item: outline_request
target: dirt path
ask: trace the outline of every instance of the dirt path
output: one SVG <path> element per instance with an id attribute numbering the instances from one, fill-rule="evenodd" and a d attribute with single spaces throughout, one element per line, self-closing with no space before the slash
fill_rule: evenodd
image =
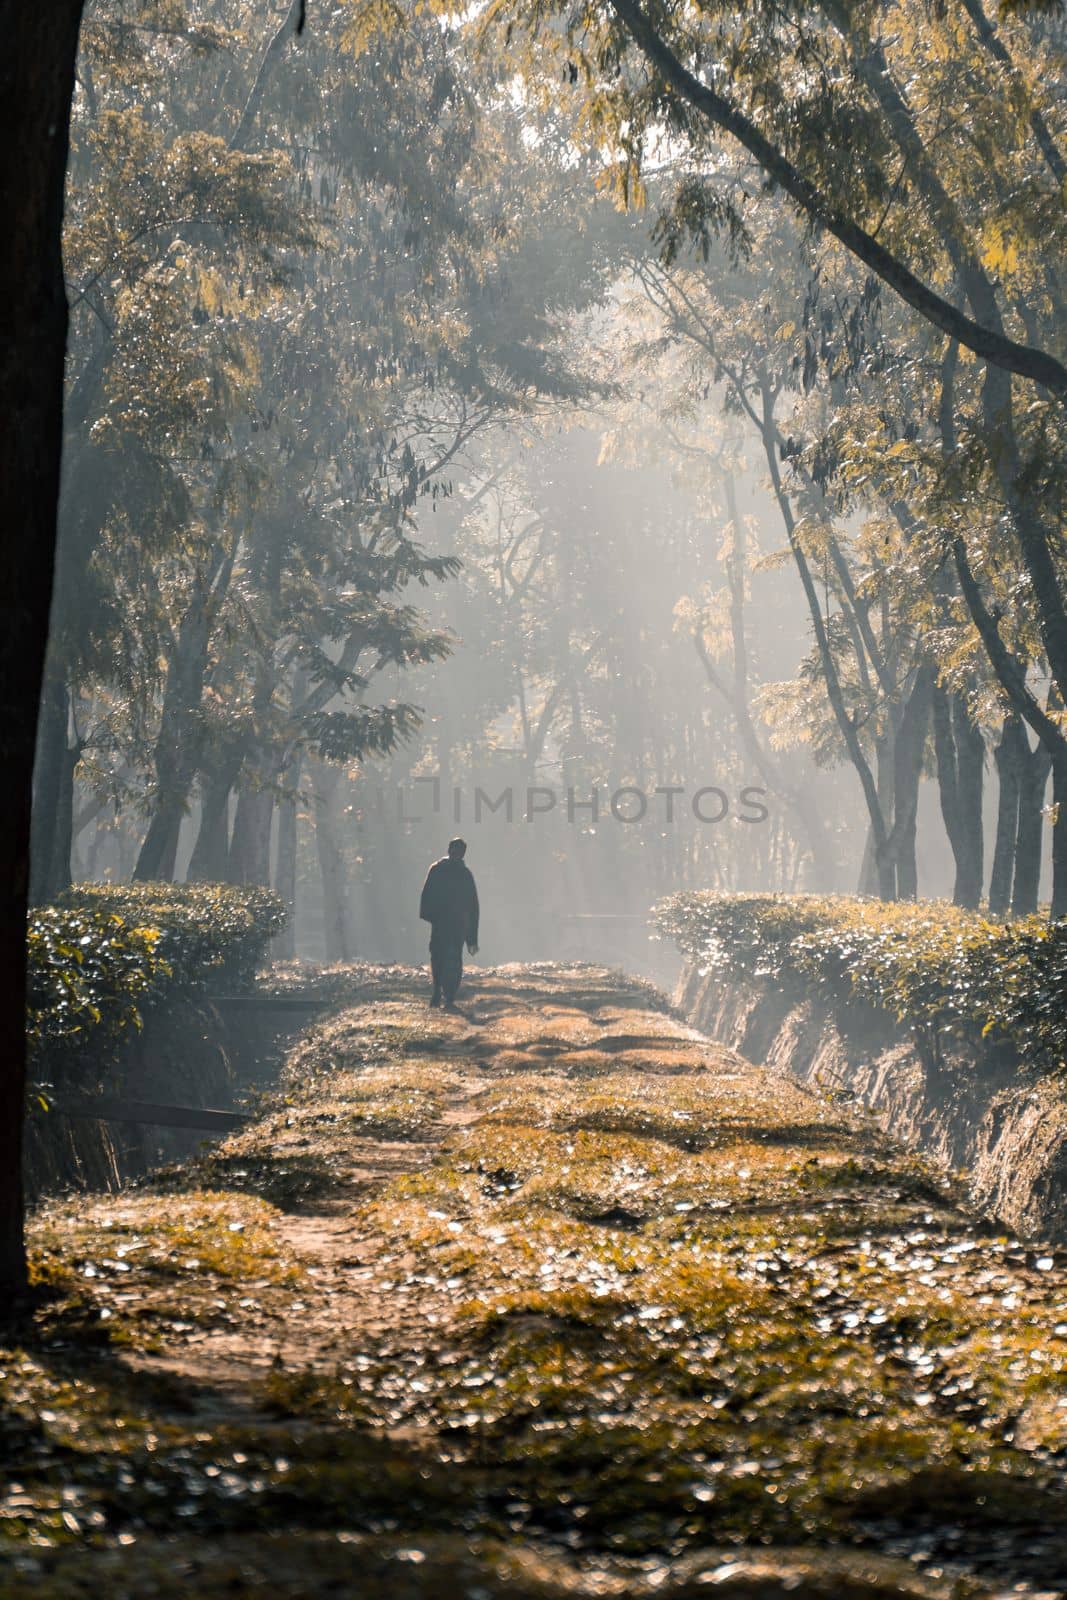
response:
<path id="1" fill-rule="evenodd" d="M 19 1470 L 0 1506 L 0 1595 L 182 1594 L 555 1599 L 573 1595 L 784 1597 L 1062 1595 L 1067 1588 L 1067 1264 L 1052 1251 L 1026 1249 L 980 1225 L 933 1174 L 872 1126 L 745 1062 L 684 1026 L 648 987 L 593 968 L 503 968 L 481 977 L 467 1016 L 430 1012 L 397 971 L 351 974 L 351 1000 L 293 1051 L 278 1095 L 246 1131 L 133 1195 L 52 1209 L 36 1228 L 43 1305 L 3 1356 L 1 1436 Z"/>

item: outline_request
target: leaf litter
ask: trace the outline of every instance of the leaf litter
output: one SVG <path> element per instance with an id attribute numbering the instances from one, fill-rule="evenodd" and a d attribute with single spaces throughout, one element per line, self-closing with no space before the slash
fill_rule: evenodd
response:
<path id="1" fill-rule="evenodd" d="M 1067 1251 L 1013 1241 L 965 1208 L 953 1185 L 863 1120 L 693 1034 L 648 987 L 598 969 L 541 965 L 485 973 L 469 1016 L 426 1012 L 408 975 L 390 968 L 378 992 L 366 967 L 328 977 L 336 1012 L 295 1047 L 276 1091 L 242 1132 L 126 1195 L 52 1203 L 34 1220 L 35 1309 L 9 1330 L 0 1353 L 0 1430 L 13 1473 L 0 1500 L 0 1595 L 161 1594 L 329 1594 L 356 1580 L 363 1595 L 514 1595 L 949 1596 L 1058 1595 L 1067 1587 Z"/>

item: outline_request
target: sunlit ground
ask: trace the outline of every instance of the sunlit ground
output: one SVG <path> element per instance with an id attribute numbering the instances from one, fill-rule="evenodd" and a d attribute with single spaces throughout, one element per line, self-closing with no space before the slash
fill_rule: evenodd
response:
<path id="1" fill-rule="evenodd" d="M 282 1088 L 251 1126 L 192 1165 L 125 1196 L 52 1204 L 33 1225 L 40 1308 L 3 1352 L 3 1445 L 18 1474 L 5 1487 L 0 1595 L 338 1594 L 460 1597 L 600 1595 L 838 1596 L 1056 1594 L 1067 1582 L 1067 1257 L 1009 1241 L 965 1212 L 940 1179 L 866 1123 L 694 1035 L 644 986 L 591 968 L 503 968 L 478 979 L 464 1017 L 428 1011 L 404 970 L 350 978 L 361 1003 L 337 1014 L 292 1052 Z M 328 980 L 343 1001 L 344 973 Z"/>

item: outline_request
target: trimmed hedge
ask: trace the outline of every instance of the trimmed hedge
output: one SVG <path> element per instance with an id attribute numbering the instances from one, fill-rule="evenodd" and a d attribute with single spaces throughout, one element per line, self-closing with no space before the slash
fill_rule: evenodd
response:
<path id="1" fill-rule="evenodd" d="M 701 969 L 749 979 L 776 980 L 832 1002 L 863 1001 L 890 1014 L 897 1020 L 934 1037 L 939 1031 L 972 1044 L 991 1038 L 1011 1044 L 1025 1064 L 1045 1072 L 1061 1070 L 1067 1060 L 1067 920 L 1052 924 L 1037 916 L 1005 923 L 940 902 L 889 903 L 847 897 L 684 894 L 660 902 L 655 913 L 659 925 Z"/>
<path id="2" fill-rule="evenodd" d="M 283 903 L 267 890 L 219 885 L 149 883 L 124 886 L 84 885 L 68 892 L 58 904 L 32 911 L 28 927 L 28 1031 L 32 1076 L 66 1076 L 91 1053 L 94 1065 L 111 1066 L 122 1039 L 141 1027 L 143 1010 L 169 993 L 248 987 L 271 936 L 284 925 Z"/>

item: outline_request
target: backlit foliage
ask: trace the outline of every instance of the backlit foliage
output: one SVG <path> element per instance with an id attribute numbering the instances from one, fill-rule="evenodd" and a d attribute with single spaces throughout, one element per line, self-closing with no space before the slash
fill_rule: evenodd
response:
<path id="1" fill-rule="evenodd" d="M 170 994 L 244 987 L 250 982 L 269 940 L 285 921 L 282 905 L 270 891 L 221 885 L 176 885 L 154 883 L 128 886 L 85 885 L 69 892 L 59 906 L 39 908 L 31 914 L 28 932 L 29 989 L 28 1024 L 31 1056 L 36 1077 L 99 1076 L 114 1068 L 123 1039 L 141 1026 L 143 1009 Z"/>
<path id="2" fill-rule="evenodd" d="M 864 1000 L 912 1028 L 944 1033 L 974 1043 L 987 1037 L 1013 1045 L 1023 1065 L 1046 1071 L 1060 1071 L 1067 1060 L 1067 1021 L 1062 1000 L 1067 982 L 1067 924 L 1035 916 L 1007 923 L 937 902 L 892 905 L 847 897 L 747 895 L 725 896 L 691 893 L 672 897 L 657 908 L 660 926 L 703 971 L 795 986 L 798 993 L 822 995 L 833 1001 Z"/>

